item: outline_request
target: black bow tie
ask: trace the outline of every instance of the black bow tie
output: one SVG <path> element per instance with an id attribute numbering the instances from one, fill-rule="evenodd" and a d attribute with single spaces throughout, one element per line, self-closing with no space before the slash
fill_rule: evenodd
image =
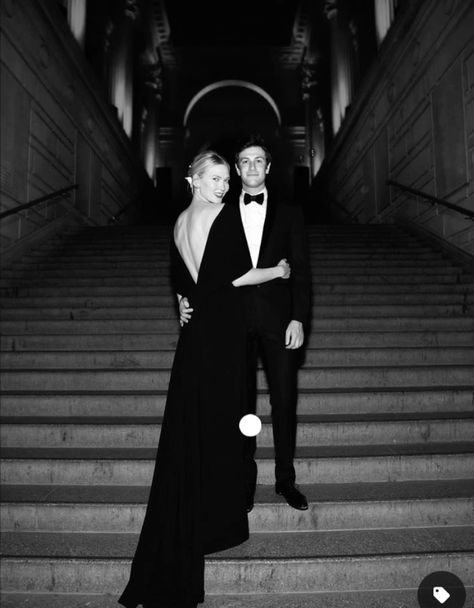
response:
<path id="1" fill-rule="evenodd" d="M 251 195 L 245 192 L 244 197 L 244 204 L 246 205 L 253 201 L 254 201 L 259 204 L 263 204 L 264 200 L 264 193 L 261 193 L 257 195 Z"/>

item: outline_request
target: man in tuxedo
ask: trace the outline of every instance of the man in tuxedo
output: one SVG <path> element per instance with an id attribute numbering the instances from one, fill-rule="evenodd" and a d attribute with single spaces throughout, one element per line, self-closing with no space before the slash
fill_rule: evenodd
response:
<path id="1" fill-rule="evenodd" d="M 275 492 L 284 497 L 289 505 L 296 509 L 305 510 L 309 507 L 306 498 L 295 486 L 294 457 L 296 430 L 297 372 L 297 351 L 304 343 L 304 324 L 308 319 L 310 296 L 310 273 L 306 249 L 303 217 L 300 207 L 277 203 L 275 193 L 267 191 L 266 178 L 271 168 L 271 155 L 261 138 L 251 138 L 238 149 L 235 158 L 236 170 L 241 179 L 242 189 L 239 195 L 226 199 L 226 204 L 238 205 L 252 266 L 265 268 L 275 265 L 285 257 L 291 266 L 291 276 L 289 280 L 277 279 L 264 284 L 242 287 L 248 332 L 248 413 L 256 413 L 257 388 L 256 382 L 258 355 L 261 355 L 269 387 L 275 455 Z M 254 437 L 245 439 L 245 456 L 247 487 L 247 513 L 253 509 L 258 467 L 255 461 L 256 441 Z M 192 308 L 188 308 L 187 298 L 180 300 L 180 319 L 183 324 L 191 318 Z"/>
<path id="2" fill-rule="evenodd" d="M 306 498 L 295 486 L 295 471 L 293 463 L 296 431 L 297 371 L 297 351 L 304 343 L 304 324 L 308 319 L 310 296 L 310 273 L 305 241 L 303 216 L 300 207 L 281 204 L 276 201 L 276 193 L 267 190 L 266 179 L 271 167 L 271 155 L 261 138 L 253 138 L 241 145 L 235 156 L 235 168 L 241 179 L 242 189 L 238 199 L 230 202 L 238 205 L 253 267 L 267 267 L 273 265 L 283 258 L 287 259 L 291 267 L 291 276 L 289 281 L 279 280 L 243 288 L 248 334 L 248 347 L 249 413 L 256 413 L 256 378 L 257 360 L 260 353 L 269 388 L 275 455 L 275 492 L 284 497 L 289 505 L 300 510 L 308 509 Z M 252 511 L 257 475 L 257 466 L 255 460 L 256 438 L 247 438 L 246 443 L 247 490 L 247 512 Z"/>

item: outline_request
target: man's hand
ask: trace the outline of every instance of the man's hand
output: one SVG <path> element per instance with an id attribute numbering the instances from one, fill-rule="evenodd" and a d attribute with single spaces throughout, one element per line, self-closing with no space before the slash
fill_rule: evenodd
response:
<path id="1" fill-rule="evenodd" d="M 183 328 L 184 323 L 188 323 L 191 318 L 192 313 L 194 309 L 190 307 L 188 299 L 186 297 L 182 297 L 179 302 L 180 325 Z"/>
<path id="2" fill-rule="evenodd" d="M 286 330 L 285 337 L 285 348 L 290 349 L 296 349 L 301 347 L 303 343 L 304 339 L 304 334 L 303 325 L 300 321 L 292 320 L 289 324 Z"/>
<path id="3" fill-rule="evenodd" d="M 280 260 L 277 266 L 281 267 L 282 269 L 283 274 L 282 274 L 281 278 L 285 279 L 289 279 L 291 274 L 291 268 L 286 258 L 281 260 Z"/>

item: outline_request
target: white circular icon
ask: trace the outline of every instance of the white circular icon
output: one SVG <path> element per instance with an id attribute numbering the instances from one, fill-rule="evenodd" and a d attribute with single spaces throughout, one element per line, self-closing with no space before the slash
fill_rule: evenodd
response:
<path id="1" fill-rule="evenodd" d="M 250 437 L 256 436 L 260 432 L 262 425 L 261 421 L 257 415 L 251 414 L 247 414 L 241 418 L 239 424 L 239 428 L 243 435 Z"/>

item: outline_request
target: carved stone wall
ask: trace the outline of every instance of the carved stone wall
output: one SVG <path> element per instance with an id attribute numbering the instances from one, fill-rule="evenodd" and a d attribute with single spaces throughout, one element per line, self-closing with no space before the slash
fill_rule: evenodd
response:
<path id="1" fill-rule="evenodd" d="M 474 253 L 474 225 L 461 214 L 412 198 L 385 183 L 388 178 L 474 211 L 474 40 L 472 36 L 474 17 L 474 3 L 463 0 L 430 1 L 409 4 L 409 8 L 397 18 L 382 45 L 379 54 L 364 80 L 325 161 L 324 173 L 332 196 L 362 222 L 410 222 L 466 252 Z"/>
<path id="2" fill-rule="evenodd" d="M 62 229 L 66 217 L 77 222 L 81 217 L 98 224 L 104 224 L 127 203 L 146 178 L 145 172 L 131 146 L 102 88 L 53 0 L 8 0 L 2 3 L 2 42 L 1 65 L 2 72 L 1 203 L 2 212 L 75 183 L 79 186 L 71 198 L 77 212 L 71 215 L 71 207 L 64 203 L 33 209 L 5 218 L 1 224 L 1 249 L 6 253 L 36 235 L 43 237 Z"/>

